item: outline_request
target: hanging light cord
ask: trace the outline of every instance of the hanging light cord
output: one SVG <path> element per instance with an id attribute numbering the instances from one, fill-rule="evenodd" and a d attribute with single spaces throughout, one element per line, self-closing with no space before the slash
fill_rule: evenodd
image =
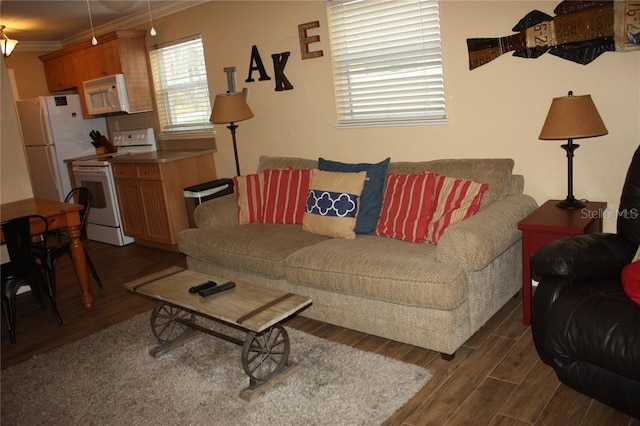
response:
<path id="1" fill-rule="evenodd" d="M 150 35 L 155 37 L 157 33 L 154 27 L 152 15 L 151 11 L 150 0 L 147 0 L 151 26 Z"/>
<path id="2" fill-rule="evenodd" d="M 92 38 L 91 42 L 94 46 L 98 44 L 97 40 L 95 36 L 94 28 L 92 20 L 91 10 L 90 8 L 90 4 L 89 0 L 86 0 L 88 9 L 90 22 L 92 33 Z"/>

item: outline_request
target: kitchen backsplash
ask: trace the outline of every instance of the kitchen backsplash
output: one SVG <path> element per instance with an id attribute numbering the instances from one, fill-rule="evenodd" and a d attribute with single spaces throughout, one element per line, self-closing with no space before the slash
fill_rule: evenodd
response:
<path id="1" fill-rule="evenodd" d="M 128 130 L 146 128 L 152 127 L 156 134 L 157 145 L 159 150 L 187 150 L 210 149 L 216 149 L 216 144 L 215 137 L 198 139 L 186 139 L 164 140 L 158 136 L 159 123 L 154 112 L 147 112 L 128 115 L 117 115 L 106 117 L 107 127 L 110 135 L 112 135 L 114 130 Z"/>

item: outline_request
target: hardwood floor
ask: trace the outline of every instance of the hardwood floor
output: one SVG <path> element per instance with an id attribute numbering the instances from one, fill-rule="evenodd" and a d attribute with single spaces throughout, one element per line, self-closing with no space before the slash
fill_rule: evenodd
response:
<path id="1" fill-rule="evenodd" d="M 2 369 L 30 358 L 34 355 L 71 342 L 149 310 L 153 308 L 154 302 L 139 295 L 132 294 L 123 289 L 123 284 L 136 278 L 176 265 L 186 267 L 184 255 L 140 246 L 133 244 L 123 247 L 117 247 L 87 240 L 87 249 L 102 281 L 103 289 L 99 288 L 94 280 L 90 276 L 90 288 L 95 298 L 94 306 L 88 309 L 84 308 L 80 300 L 80 292 L 71 261 L 68 256 L 63 256 L 58 259 L 56 267 L 57 281 L 57 308 L 64 322 L 62 326 L 57 325 L 54 316 L 48 308 L 41 310 L 37 300 L 28 292 L 17 296 L 16 343 L 11 344 L 4 320 L 2 326 L 1 355 Z"/>
<path id="2" fill-rule="evenodd" d="M 422 366 L 432 372 L 433 378 L 384 424 L 390 425 L 467 424 L 480 425 L 625 425 L 640 426 L 640 422 L 560 384 L 552 369 L 539 360 L 532 342 L 530 327 L 523 327 L 521 299 L 516 297 L 510 301 L 458 351 L 453 361 L 445 361 L 435 352 L 301 317 L 290 318 L 287 325 L 320 337 Z M 154 302 L 139 295 L 132 294 L 123 289 L 123 283 L 173 265 L 186 266 L 184 255 L 133 245 L 121 248 L 89 241 L 87 247 L 104 285 L 103 290 L 91 283 L 96 302 L 93 308 L 83 309 L 70 260 L 62 257 L 58 262 L 58 308 L 65 324 L 58 327 L 50 310 L 41 310 L 29 293 L 18 296 L 17 343 L 11 345 L 4 323 L 2 329 L 1 368 L 7 368 L 40 353 L 76 340 L 151 309 Z"/>

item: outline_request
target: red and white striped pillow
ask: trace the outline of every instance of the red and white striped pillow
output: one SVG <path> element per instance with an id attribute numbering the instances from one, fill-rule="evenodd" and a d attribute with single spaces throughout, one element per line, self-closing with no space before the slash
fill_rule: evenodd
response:
<path id="1" fill-rule="evenodd" d="M 286 169 L 270 169 L 264 170 L 264 184 L 263 189 L 264 199 L 264 204 L 263 223 L 296 224 L 302 224 L 304 214 L 311 176 L 311 169 L 297 169 L 290 168 Z"/>
<path id="2" fill-rule="evenodd" d="M 238 207 L 238 223 L 241 225 L 252 223 L 261 223 L 263 219 L 263 174 L 252 174 L 244 176 L 236 176 L 233 179 Z"/>
<path id="3" fill-rule="evenodd" d="M 424 242 L 427 232 L 427 226 L 434 210 L 434 201 L 436 174 L 431 173 L 408 175 L 397 175 L 391 174 L 387 175 L 386 183 L 381 211 L 374 234 L 412 242 Z"/>
<path id="4" fill-rule="evenodd" d="M 474 215 L 480 209 L 483 194 L 488 189 L 488 184 L 464 179 L 459 179 L 441 175 L 437 175 L 435 179 L 435 192 L 437 195 L 435 202 L 435 208 L 427 229 L 426 241 L 435 245 L 450 225 L 468 218 Z"/>

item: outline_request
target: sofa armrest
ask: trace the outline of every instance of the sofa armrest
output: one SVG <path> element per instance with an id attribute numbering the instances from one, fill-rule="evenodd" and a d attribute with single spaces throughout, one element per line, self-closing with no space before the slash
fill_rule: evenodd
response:
<path id="1" fill-rule="evenodd" d="M 537 205 L 534 199 L 527 195 L 519 194 L 509 196 L 491 204 L 470 218 L 452 225 L 447 229 L 437 244 L 436 257 L 438 261 L 460 265 L 466 271 L 475 271 L 483 269 L 493 260 L 521 238 L 521 233 L 518 229 L 518 223 L 536 209 Z"/>
<path id="2" fill-rule="evenodd" d="M 631 261 L 636 249 L 631 243 L 617 234 L 603 233 L 567 237 L 553 241 L 540 248 L 534 255 L 531 262 L 533 274 L 533 278 L 539 281 L 543 276 L 554 276 L 573 280 L 606 278 L 619 275 L 623 267 Z"/>
<path id="3" fill-rule="evenodd" d="M 235 194 L 228 194 L 228 195 L 209 200 L 197 206 L 194 212 L 194 220 L 198 228 L 229 227 L 238 226 L 238 220 L 237 203 Z"/>

